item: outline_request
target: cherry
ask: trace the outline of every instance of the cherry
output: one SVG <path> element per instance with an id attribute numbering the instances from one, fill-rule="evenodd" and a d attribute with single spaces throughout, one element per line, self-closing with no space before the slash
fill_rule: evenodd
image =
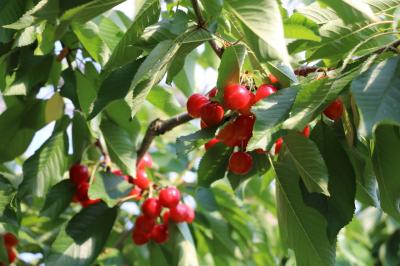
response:
<path id="1" fill-rule="evenodd" d="M 207 94 L 209 98 L 211 98 L 215 97 L 218 91 L 218 90 L 215 86 L 214 88 L 210 90 Z"/>
<path id="2" fill-rule="evenodd" d="M 142 211 L 145 216 L 155 219 L 156 218 L 160 215 L 162 207 L 159 201 L 155 198 L 149 198 L 145 200 L 142 205 Z"/>
<path id="3" fill-rule="evenodd" d="M 80 184 L 87 181 L 89 178 L 89 172 L 88 168 L 84 165 L 79 164 L 75 164 L 70 168 L 69 173 L 72 184 L 73 182 L 75 185 L 79 185 Z"/>
<path id="4" fill-rule="evenodd" d="M 136 245 L 143 245 L 147 243 L 150 239 L 150 234 L 146 234 L 141 231 L 134 229 L 132 233 L 132 237 L 133 241 Z"/>
<path id="5" fill-rule="evenodd" d="M 83 183 L 82 183 L 78 186 L 75 194 L 77 199 L 81 202 L 84 201 L 89 200 L 88 193 L 89 187 L 90 187 L 89 183 L 85 182 Z"/>
<path id="6" fill-rule="evenodd" d="M 227 86 L 226 85 L 224 92 L 224 104 L 226 108 L 234 110 L 239 110 L 244 108 L 248 106 L 249 102 L 251 102 L 251 92 L 244 87 L 238 84 L 231 84 Z"/>
<path id="7" fill-rule="evenodd" d="M 163 215 L 163 222 L 164 224 L 168 224 L 169 223 L 170 215 L 170 211 L 165 211 Z"/>
<path id="8" fill-rule="evenodd" d="M 279 138 L 278 138 L 275 144 L 275 154 L 278 154 L 280 152 L 283 142 L 283 138 L 281 137 Z"/>
<path id="9" fill-rule="evenodd" d="M 229 160 L 229 170 L 236 174 L 245 174 L 249 172 L 252 167 L 253 163 L 253 159 L 251 155 L 245 152 L 233 152 Z"/>
<path id="10" fill-rule="evenodd" d="M 82 201 L 80 202 L 82 207 L 85 208 L 91 205 L 101 202 L 101 199 L 87 199 L 89 200 Z"/>
<path id="11" fill-rule="evenodd" d="M 310 126 L 308 125 L 306 126 L 305 126 L 302 132 L 302 133 L 307 139 L 310 135 Z"/>
<path id="12" fill-rule="evenodd" d="M 146 153 L 140 160 L 137 167 L 138 169 L 142 170 L 146 168 L 151 168 L 153 164 L 152 158 L 151 158 L 150 154 Z"/>
<path id="13" fill-rule="evenodd" d="M 170 219 L 177 223 L 185 222 L 187 218 L 188 208 L 190 208 L 186 205 L 181 203 L 182 204 L 179 204 L 175 207 L 170 209 Z"/>
<path id="14" fill-rule="evenodd" d="M 12 247 L 18 245 L 18 239 L 11 233 L 6 233 L 4 236 L 4 240 L 6 248 L 7 247 Z"/>
<path id="15" fill-rule="evenodd" d="M 161 205 L 162 206 L 168 208 L 172 208 L 179 204 L 180 198 L 180 194 L 179 190 L 175 187 L 169 187 L 161 190 L 160 189 L 159 196 L 159 201 Z"/>
<path id="16" fill-rule="evenodd" d="M 204 123 L 208 126 L 214 126 L 219 124 L 222 120 L 224 116 L 224 110 L 222 106 L 219 103 L 215 102 L 210 102 L 206 104 L 201 108 L 201 118 Z"/>
<path id="17" fill-rule="evenodd" d="M 212 147 L 216 144 L 220 142 L 220 140 L 216 138 L 213 138 L 204 145 L 206 150 L 210 149 Z"/>
<path id="18" fill-rule="evenodd" d="M 251 111 L 251 107 L 254 105 L 255 101 L 255 96 L 254 94 L 250 92 L 250 98 L 251 98 L 249 102 L 246 107 L 245 107 L 241 109 L 239 109 L 239 112 L 244 115 L 248 116 L 252 115 Z"/>
<path id="19" fill-rule="evenodd" d="M 341 117 L 344 109 L 342 101 L 339 99 L 337 99 L 331 103 L 324 111 L 323 113 L 329 118 L 335 121 L 339 120 Z"/>
<path id="20" fill-rule="evenodd" d="M 255 122 L 255 117 L 242 115 L 242 116 L 237 117 L 234 123 L 235 129 L 235 135 L 236 139 L 241 140 L 246 140 L 250 138 L 251 138 L 254 124 Z"/>
<path id="21" fill-rule="evenodd" d="M 195 213 L 193 209 L 188 206 L 187 210 L 186 219 L 185 221 L 188 223 L 192 223 L 195 217 Z"/>
<path id="22" fill-rule="evenodd" d="M 200 123 L 201 129 L 207 128 L 207 126 L 205 122 L 201 120 L 200 119 Z"/>
<path id="23" fill-rule="evenodd" d="M 132 188 L 129 194 L 129 195 L 133 197 L 134 200 L 140 200 L 142 196 L 141 195 L 142 191 L 139 187 L 135 185 L 134 188 Z"/>
<path id="24" fill-rule="evenodd" d="M 139 187 L 140 189 L 145 190 L 150 186 L 150 180 L 148 178 L 147 174 L 145 170 L 138 170 L 136 176 L 136 177 L 133 181 L 135 185 Z"/>
<path id="25" fill-rule="evenodd" d="M 7 252 L 9 263 L 13 263 L 16 259 L 17 256 L 13 249 L 9 248 L 7 248 Z"/>
<path id="26" fill-rule="evenodd" d="M 209 103 L 209 99 L 205 96 L 197 93 L 192 95 L 188 98 L 187 105 L 187 110 L 190 116 L 197 118 L 201 116 L 201 110 L 204 105 L 208 103 Z"/>
<path id="27" fill-rule="evenodd" d="M 155 225 L 155 220 L 144 215 L 139 215 L 141 216 L 138 216 L 135 222 L 135 224 L 134 229 L 146 234 L 151 233 L 152 230 Z"/>
<path id="28" fill-rule="evenodd" d="M 151 239 L 155 241 L 156 243 L 161 244 L 167 241 L 169 236 L 168 230 L 168 226 L 164 224 L 155 225 L 151 233 Z"/>
<path id="29" fill-rule="evenodd" d="M 239 143 L 238 139 L 236 137 L 236 131 L 235 133 L 236 127 L 234 123 L 229 123 L 223 128 L 219 131 L 216 138 L 223 142 L 226 146 L 232 147 L 238 145 Z"/>
<path id="30" fill-rule="evenodd" d="M 114 170 L 111 172 L 115 175 L 123 177 L 123 179 L 127 181 L 127 182 L 131 182 L 131 177 L 127 175 L 124 175 L 120 169 L 116 169 L 118 170 Z"/>
<path id="31" fill-rule="evenodd" d="M 254 103 L 256 103 L 261 100 L 268 97 L 272 94 L 276 92 L 277 90 L 276 86 L 264 84 L 257 89 L 254 101 Z"/>
<path id="32" fill-rule="evenodd" d="M 276 77 L 272 74 L 268 74 L 268 77 L 272 84 L 273 83 L 274 84 L 279 82 L 278 78 Z"/>

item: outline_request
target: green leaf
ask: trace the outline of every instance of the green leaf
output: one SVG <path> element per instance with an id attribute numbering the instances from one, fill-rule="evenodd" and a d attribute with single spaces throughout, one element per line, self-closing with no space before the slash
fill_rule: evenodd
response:
<path id="1" fill-rule="evenodd" d="M 215 181 L 224 177 L 226 172 L 230 156 L 233 150 L 231 147 L 228 147 L 221 143 L 218 143 L 209 149 L 201 159 L 198 171 L 198 181 L 199 185 L 207 187 L 211 185 Z"/>
<path id="2" fill-rule="evenodd" d="M 213 127 L 211 128 L 206 128 L 198 131 L 189 135 L 178 137 L 176 143 L 177 141 L 177 155 L 179 156 L 183 156 L 194 150 L 204 144 L 209 140 L 215 137 L 215 133 L 217 129 L 217 128 Z"/>
<path id="3" fill-rule="evenodd" d="M 238 175 L 233 173 L 229 171 L 227 177 L 228 178 L 230 183 L 235 190 L 241 183 L 242 183 L 246 180 L 252 178 L 258 177 L 263 175 L 267 172 L 270 167 L 269 161 L 267 156 L 265 153 L 259 154 L 258 152 L 252 151 L 250 153 L 253 159 L 253 164 L 251 169 L 247 174 L 243 175 Z"/>
<path id="4" fill-rule="evenodd" d="M 88 22 L 84 24 L 73 24 L 73 30 L 74 32 L 85 49 L 94 60 L 102 65 L 104 65 L 108 60 L 110 56 L 111 52 L 105 42 L 100 38 L 99 34 L 99 30 L 96 24 L 92 22 Z"/>
<path id="5" fill-rule="evenodd" d="M 204 10 L 208 19 L 207 20 L 207 21 L 211 20 L 215 20 L 219 17 L 222 10 L 224 0 L 201 0 L 202 5 L 203 3 L 204 9 Z"/>
<path id="6" fill-rule="evenodd" d="M 253 132 L 253 136 L 250 140 L 248 146 L 248 150 L 253 150 L 259 148 L 264 149 L 272 142 L 273 138 L 273 134 L 277 132 L 280 125 L 288 116 L 291 108 L 295 100 L 297 93 L 297 88 L 288 88 L 286 89 L 280 90 L 263 100 L 257 103 L 252 109 L 253 112 L 257 117 Z"/>
<path id="7" fill-rule="evenodd" d="M 93 118 L 109 104 L 114 101 L 125 97 L 129 90 L 132 80 L 136 73 L 139 67 L 143 61 L 143 59 L 139 59 L 134 62 L 126 65 L 113 71 L 107 75 L 101 85 L 96 99 L 94 103 L 94 106 L 92 111 L 88 117 L 89 120 Z"/>
<path id="8" fill-rule="evenodd" d="M 218 77 L 217 84 L 218 92 L 216 96 L 216 100 L 222 102 L 225 86 L 232 84 L 236 84 L 240 82 L 240 75 L 246 52 L 245 46 L 241 45 L 235 45 L 231 46 L 224 50 L 219 68 L 218 69 Z"/>
<path id="9" fill-rule="evenodd" d="M 198 266 L 199 264 L 197 256 L 195 245 L 188 226 L 185 222 L 172 225 L 170 228 L 172 237 L 173 252 L 174 250 L 173 258 L 174 262 L 173 265 L 184 266 Z"/>
<path id="10" fill-rule="evenodd" d="M 75 186 L 68 180 L 63 180 L 52 187 L 47 194 L 45 202 L 40 214 L 46 216 L 52 219 L 56 219 L 70 204 L 72 200 L 73 195 L 75 191 Z"/>
<path id="11" fill-rule="evenodd" d="M 3 28 L 3 26 L 14 22 L 23 15 L 23 14 L 25 10 L 25 6 L 26 4 L 24 0 L 4 0 L 6 1 L 2 1 L 0 9 L 0 43 L 6 43 L 12 40 L 13 35 L 15 31 L 11 29 L 9 29 Z"/>
<path id="12" fill-rule="evenodd" d="M 311 134 L 311 139 L 315 141 L 327 165 L 329 176 L 328 191 L 329 189 L 330 196 L 327 200 L 327 213 L 326 215 L 329 226 L 327 232 L 330 239 L 333 243 L 340 229 L 347 225 L 352 220 L 355 209 L 354 200 L 355 202 L 356 180 L 355 173 L 352 165 L 344 149 L 332 129 L 320 121 L 313 130 Z"/>
<path id="13" fill-rule="evenodd" d="M 281 237 L 285 244 L 295 252 L 297 265 L 302 266 L 306 266 L 335 265 L 335 243 L 331 243 L 328 238 L 327 232 L 328 222 L 319 209 L 314 207 L 312 203 L 315 205 L 319 202 L 320 198 L 316 193 L 316 198 L 312 198 L 313 194 L 309 194 L 301 181 L 297 172 L 296 167 L 290 158 L 287 154 L 284 156 L 280 156 L 279 161 L 276 166 L 277 181 L 276 188 L 278 219 Z"/>
<path id="14" fill-rule="evenodd" d="M 123 177 L 115 175 L 110 172 L 97 172 L 95 175 L 95 180 L 91 185 L 89 191 L 89 198 L 94 199 L 100 198 L 110 207 L 114 207 L 122 197 L 128 196 L 129 193 L 133 186 L 127 182 Z"/>
<path id="15" fill-rule="evenodd" d="M 160 15 L 160 1 L 156 0 L 152 0 L 148 1 L 141 1 L 142 5 L 132 24 L 121 39 L 118 44 L 115 48 L 112 54 L 110 59 L 105 67 L 106 70 L 111 70 L 120 66 L 122 66 L 134 60 L 142 53 L 142 49 L 136 46 L 135 43 L 143 33 L 146 27 L 153 24 L 157 22 Z"/>
<path id="16" fill-rule="evenodd" d="M 279 59 L 288 65 L 288 55 L 284 35 L 283 25 L 279 6 L 276 0 L 227 0 L 223 2 L 231 13 L 240 21 L 252 49 L 256 54 L 261 56 L 258 60 L 271 59 Z"/>
<path id="17" fill-rule="evenodd" d="M 136 176 L 136 170 L 135 166 L 136 160 L 136 146 L 128 132 L 111 121 L 103 120 L 100 126 L 102 132 L 112 161 L 122 170 L 122 172 L 131 176 Z"/>
<path id="18" fill-rule="evenodd" d="M 319 150 L 315 143 L 307 138 L 296 132 L 292 132 L 284 137 L 285 155 L 291 158 L 303 181 L 308 191 L 311 192 L 321 193 L 329 196 L 328 187 L 328 182 L 329 178 L 328 174 L 328 170 Z"/>
<path id="19" fill-rule="evenodd" d="M 44 197 L 48 190 L 57 183 L 62 180 L 65 171 L 67 167 L 68 140 L 65 132 L 56 128 L 52 136 L 36 151 L 34 155 L 29 158 L 24 162 L 23 167 L 24 178 L 20 189 L 25 193 L 31 193 L 36 196 L 40 197 Z"/>
<path id="20" fill-rule="evenodd" d="M 285 37 L 291 39 L 300 39 L 314 41 L 318 42 L 322 39 L 319 35 L 318 26 L 316 23 L 309 19 L 299 13 L 294 13 L 289 19 L 284 20 L 284 29 Z"/>
<path id="21" fill-rule="evenodd" d="M 109 208 L 103 203 L 98 203 L 83 209 L 71 219 L 65 228 L 61 230 L 61 231 L 52 245 L 50 253 L 45 259 L 45 265 L 63 266 L 66 265 L 87 266 L 92 264 L 103 249 L 115 221 L 117 214 L 117 208 Z"/>
<path id="22" fill-rule="evenodd" d="M 382 209 L 398 221 L 400 221 L 400 208 L 399 204 L 400 198 L 400 184 L 398 181 L 398 174 L 400 170 L 399 157 L 400 159 L 400 132 L 398 126 L 382 125 L 375 130 L 375 147 L 373 153 L 373 164 L 379 188 L 379 196 Z"/>
<path id="23" fill-rule="evenodd" d="M 355 79 L 352 83 L 351 88 L 360 111 L 360 117 L 361 119 L 358 131 L 361 136 L 371 137 L 374 129 L 379 123 L 386 122 L 400 124 L 400 110 L 398 107 L 400 103 L 400 57 L 398 56 L 384 61 L 376 65 L 375 65 Z"/>
<path id="24" fill-rule="evenodd" d="M 147 97 L 147 101 L 148 101 L 156 107 L 162 111 L 169 116 L 173 116 L 181 112 L 181 108 L 176 100 L 175 95 L 171 92 L 165 87 L 159 86 L 155 86 L 150 92 L 148 96 Z"/>
<path id="25" fill-rule="evenodd" d="M 110 50 L 113 51 L 118 44 L 119 41 L 122 37 L 124 33 L 123 32 L 119 26 L 111 19 L 107 17 L 103 16 L 102 16 L 98 25 L 100 38 L 105 42 Z"/>
<path id="26" fill-rule="evenodd" d="M 92 134 L 90 130 L 90 128 L 82 114 L 79 112 L 75 112 L 74 115 L 72 122 L 72 128 L 73 154 L 73 161 L 76 162 L 81 161 L 82 156 L 87 147 L 92 143 Z"/>
<path id="27" fill-rule="evenodd" d="M 370 6 L 363 0 L 320 0 L 318 1 L 330 7 L 335 11 L 337 15 L 341 17 L 345 23 L 349 24 L 360 21 L 367 20 L 373 21 L 377 21 L 378 19 L 373 12 Z"/>
<path id="28" fill-rule="evenodd" d="M 12 185 L 6 180 L 2 177 L 2 174 L 0 174 L 0 213 L 2 214 L 11 201 L 13 197 L 13 194 L 14 190 Z"/>

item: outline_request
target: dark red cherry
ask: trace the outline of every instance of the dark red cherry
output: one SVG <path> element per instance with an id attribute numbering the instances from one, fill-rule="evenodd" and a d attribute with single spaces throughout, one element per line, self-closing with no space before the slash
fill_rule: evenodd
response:
<path id="1" fill-rule="evenodd" d="M 193 94 L 188 98 L 187 105 L 187 110 L 189 115 L 195 118 L 197 118 L 201 116 L 201 109 L 205 104 L 209 103 L 209 99 L 205 96 L 200 94 Z"/>
<path id="2" fill-rule="evenodd" d="M 134 184 L 138 186 L 140 189 L 145 190 L 149 187 L 151 182 L 150 181 L 148 178 L 146 171 L 144 170 L 138 169 L 140 170 L 137 170 L 136 178 L 133 180 Z"/>
<path id="3" fill-rule="evenodd" d="M 133 241 L 136 245 L 143 245 L 147 243 L 150 239 L 150 233 L 146 234 L 141 231 L 134 229 L 132 233 L 132 237 Z"/>
<path id="4" fill-rule="evenodd" d="M 339 99 L 337 99 L 331 103 L 324 111 L 324 114 L 329 118 L 335 121 L 339 120 L 341 117 L 343 113 L 344 109 L 342 101 Z"/>
<path id="5" fill-rule="evenodd" d="M 145 200 L 142 205 L 142 211 L 145 216 L 155 219 L 156 218 L 160 215 L 162 207 L 159 201 L 155 198 L 149 198 Z"/>
<path id="6" fill-rule="evenodd" d="M 159 224 L 155 226 L 154 227 L 151 233 L 151 239 L 157 243 L 160 244 L 165 243 L 168 239 L 169 234 L 168 231 L 168 226 L 165 224 Z"/>
<path id="7" fill-rule="evenodd" d="M 254 101 L 256 103 L 261 100 L 268 97 L 272 94 L 276 92 L 277 90 L 277 88 L 275 86 L 271 85 L 263 84 L 257 89 Z"/>
<path id="8" fill-rule="evenodd" d="M 210 149 L 212 147 L 216 144 L 220 142 L 220 140 L 216 138 L 213 138 L 204 145 L 206 150 Z"/>
<path id="9" fill-rule="evenodd" d="M 255 117 L 242 115 L 242 116 L 237 117 L 234 123 L 235 127 L 235 135 L 236 139 L 241 140 L 246 140 L 250 138 L 251 138 L 255 121 Z"/>
<path id="10" fill-rule="evenodd" d="M 245 108 L 246 108 L 251 101 L 251 93 L 246 87 L 242 86 L 239 84 L 229 84 L 231 85 L 226 86 L 224 92 L 224 104 L 227 109 L 238 110 Z"/>
<path id="11" fill-rule="evenodd" d="M 230 171 L 236 174 L 240 174 L 240 175 L 248 173 L 252 167 L 253 163 L 253 159 L 251 155 L 245 152 L 233 152 L 229 160 L 229 166 L 228 166 Z"/>
<path id="12" fill-rule="evenodd" d="M 167 187 L 169 188 L 162 189 L 160 190 L 159 197 L 159 202 L 161 205 L 162 206 L 168 208 L 172 208 L 178 205 L 181 196 L 179 190 L 175 187 Z"/>
<path id="13" fill-rule="evenodd" d="M 307 139 L 310 135 L 310 126 L 308 125 L 306 126 L 305 126 L 302 132 L 302 133 Z"/>
<path id="14" fill-rule="evenodd" d="M 70 178 L 72 183 L 73 183 L 76 185 L 78 185 L 84 182 L 87 182 L 90 176 L 88 168 L 84 165 L 79 164 L 75 164 L 70 168 L 69 172 Z"/>
<path id="15" fill-rule="evenodd" d="M 278 138 L 275 144 L 275 152 L 273 153 L 278 154 L 280 152 L 283 142 L 283 138 L 281 137 L 279 138 Z"/>
<path id="16" fill-rule="evenodd" d="M 144 170 L 146 168 L 151 168 L 153 164 L 152 158 L 151 158 L 150 154 L 146 153 L 140 160 L 138 164 L 137 163 L 137 168 L 140 170 Z"/>
<path id="17" fill-rule="evenodd" d="M 13 247 L 17 245 L 18 245 L 18 239 L 11 233 L 6 233 L 4 236 L 4 242 L 6 247 Z"/>
<path id="18" fill-rule="evenodd" d="M 185 222 L 187 218 L 188 208 L 190 208 L 186 205 L 181 203 L 182 204 L 179 204 L 175 207 L 170 209 L 170 219 L 177 223 Z"/>
<path id="19" fill-rule="evenodd" d="M 209 98 L 211 98 L 215 97 L 218 91 L 218 90 L 215 86 L 214 88 L 210 90 L 207 94 Z"/>
<path id="20" fill-rule="evenodd" d="M 201 120 L 209 127 L 217 125 L 223 120 L 224 114 L 224 110 L 222 106 L 219 103 L 215 102 L 211 102 L 209 103 L 204 105 L 201 109 Z"/>
<path id="21" fill-rule="evenodd" d="M 144 215 L 139 215 L 141 216 L 138 216 L 135 222 L 134 228 L 137 230 L 147 234 L 147 233 L 151 233 L 152 230 L 155 225 L 155 219 L 151 218 L 148 217 Z"/>

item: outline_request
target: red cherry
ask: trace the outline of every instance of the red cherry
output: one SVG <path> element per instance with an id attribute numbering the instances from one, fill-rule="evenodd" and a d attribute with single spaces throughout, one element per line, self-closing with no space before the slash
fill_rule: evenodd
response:
<path id="1" fill-rule="evenodd" d="M 134 229 L 141 232 L 146 234 L 151 233 L 152 230 L 155 225 L 155 220 L 144 215 L 140 215 L 142 216 L 138 216 L 135 222 L 135 224 Z"/>
<path id="2" fill-rule="evenodd" d="M 12 247 L 18 245 L 18 239 L 11 233 L 6 233 L 4 236 L 4 242 L 6 247 Z"/>
<path id="3" fill-rule="evenodd" d="M 242 116 L 237 117 L 234 123 L 235 127 L 235 135 L 236 139 L 241 140 L 248 140 L 252 135 L 253 128 L 255 121 L 255 117 L 251 116 L 246 116 L 242 115 Z"/>
<path id="4" fill-rule="evenodd" d="M 268 97 L 272 94 L 276 92 L 277 90 L 276 86 L 264 84 L 257 89 L 254 101 L 256 103 L 261 100 Z"/>
<path id="5" fill-rule="evenodd" d="M 204 105 L 208 103 L 209 103 L 209 99 L 205 96 L 197 93 L 192 95 L 188 98 L 187 105 L 187 110 L 190 116 L 197 118 L 201 116 L 201 110 Z"/>
<path id="6" fill-rule="evenodd" d="M 305 126 L 302 132 L 302 133 L 307 139 L 310 135 L 310 126 L 308 125 L 306 126 Z"/>
<path id="7" fill-rule="evenodd" d="M 234 123 L 229 123 L 223 128 L 219 131 L 216 138 L 223 142 L 226 146 L 232 147 L 240 144 L 237 138 L 236 137 L 236 131 L 235 133 L 236 127 Z"/>
<path id="8" fill-rule="evenodd" d="M 201 129 L 207 128 L 207 126 L 205 122 L 201 120 L 200 119 L 200 123 Z"/>
<path id="9" fill-rule="evenodd" d="M 193 209 L 192 208 L 188 206 L 187 211 L 186 218 L 186 222 L 188 223 L 192 223 L 195 217 L 195 213 Z"/>
<path id="10" fill-rule="evenodd" d="M 170 219 L 177 223 L 185 222 L 187 218 L 187 214 L 188 206 L 184 204 L 180 203 L 182 204 L 179 204 L 175 207 L 170 209 Z"/>
<path id="11" fill-rule="evenodd" d="M 80 202 L 82 207 L 85 208 L 91 205 L 101 202 L 101 199 L 87 199 L 89 200 L 82 201 Z"/>
<path id="12" fill-rule="evenodd" d="M 146 168 L 151 168 L 153 164 L 152 157 L 151 158 L 150 154 L 146 153 L 140 160 L 138 163 L 137 168 L 141 170 L 145 169 Z"/>
<path id="13" fill-rule="evenodd" d="M 181 196 L 179 190 L 175 187 L 170 187 L 160 190 L 159 197 L 159 202 L 161 205 L 162 206 L 168 208 L 172 208 L 178 205 Z"/>
<path id="14" fill-rule="evenodd" d="M 266 151 L 260 148 L 253 150 L 258 154 L 265 154 L 266 152 Z"/>
<path id="15" fill-rule="evenodd" d="M 13 263 L 16 260 L 17 256 L 13 249 L 9 248 L 7 248 L 7 252 L 9 263 Z"/>
<path id="16" fill-rule="evenodd" d="M 251 111 L 251 107 L 254 105 L 255 101 L 255 96 L 254 94 L 250 92 L 250 98 L 251 98 L 249 102 L 246 107 L 245 107 L 241 109 L 239 109 L 239 112 L 244 115 L 248 116 L 252 115 Z"/>
<path id="17" fill-rule="evenodd" d="M 245 152 L 233 152 L 229 160 L 229 170 L 234 173 L 237 174 L 245 174 L 249 172 L 252 167 L 253 163 L 253 159 L 251 155 Z"/>
<path id="18" fill-rule="evenodd" d="M 160 215 L 162 207 L 159 201 L 155 198 L 147 198 L 142 205 L 142 210 L 143 214 L 150 218 L 156 219 L 154 218 L 156 218 Z"/>
<path id="19" fill-rule="evenodd" d="M 233 84 L 226 86 L 224 92 L 224 104 L 226 108 L 234 110 L 239 110 L 244 108 L 248 106 L 249 102 L 251 102 L 251 92 L 244 87 L 238 84 Z"/>
<path id="20" fill-rule="evenodd" d="M 85 182 L 86 183 L 82 183 L 78 186 L 75 194 L 77 199 L 81 202 L 84 201 L 89 200 L 88 193 L 89 187 L 90 187 L 89 183 Z"/>
<path id="21" fill-rule="evenodd" d="M 141 195 L 142 191 L 138 186 L 134 186 L 134 189 L 133 187 L 129 194 L 129 196 L 132 196 L 134 200 L 140 200 L 142 196 Z"/>
<path id="22" fill-rule="evenodd" d="M 209 98 L 211 98 L 215 97 L 218 91 L 218 90 L 215 86 L 214 88 L 210 90 L 207 94 Z"/>
<path id="23" fill-rule="evenodd" d="M 201 118 L 204 123 L 208 126 L 214 126 L 219 124 L 222 120 L 224 116 L 224 110 L 222 106 L 219 103 L 215 102 L 208 102 L 210 103 L 204 105 L 201 109 Z"/>
<path id="24" fill-rule="evenodd" d="M 169 223 L 170 215 L 170 211 L 165 211 L 163 215 L 163 222 L 164 224 L 168 224 Z"/>
<path id="25" fill-rule="evenodd" d="M 212 147 L 216 144 L 220 142 L 220 140 L 216 138 L 213 138 L 204 145 L 206 150 L 210 149 Z"/>
<path id="26" fill-rule="evenodd" d="M 278 154 L 279 153 L 283 143 L 283 138 L 281 137 L 279 138 L 278 138 L 275 144 L 275 154 Z"/>
<path id="27" fill-rule="evenodd" d="M 167 241 L 169 236 L 168 230 L 168 226 L 164 224 L 155 225 L 151 233 L 151 239 L 155 241 L 155 242 L 159 244 L 163 243 Z"/>
<path id="28" fill-rule="evenodd" d="M 130 178 L 131 180 L 130 176 L 126 175 L 124 175 L 120 169 L 116 169 L 118 170 L 114 170 L 111 172 L 115 175 L 123 177 L 125 181 L 126 180 L 128 182 L 130 182 Z"/>
<path id="29" fill-rule="evenodd" d="M 335 121 L 339 120 L 341 117 L 344 109 L 342 101 L 339 99 L 337 99 L 331 103 L 324 111 L 324 114 L 329 118 Z"/>
<path id="30" fill-rule="evenodd" d="M 272 74 L 268 74 L 268 78 L 270 79 L 271 83 L 273 83 L 274 84 L 279 82 L 278 78 L 276 77 Z"/>
<path id="31" fill-rule="evenodd" d="M 136 176 L 136 177 L 133 181 L 135 185 L 137 185 L 140 189 L 145 190 L 150 186 L 150 180 L 149 180 L 146 172 L 144 171 L 146 170 L 138 170 Z"/>
<path id="32" fill-rule="evenodd" d="M 142 233 L 144 232 L 134 229 L 132 233 L 132 237 L 133 241 L 136 245 L 143 245 L 147 243 L 150 239 L 150 234 Z"/>
<path id="33" fill-rule="evenodd" d="M 73 183 L 76 185 L 78 185 L 84 182 L 87 182 L 89 178 L 89 172 L 88 168 L 84 165 L 79 164 L 75 164 L 70 168 L 69 172 L 70 178 L 72 183 Z"/>

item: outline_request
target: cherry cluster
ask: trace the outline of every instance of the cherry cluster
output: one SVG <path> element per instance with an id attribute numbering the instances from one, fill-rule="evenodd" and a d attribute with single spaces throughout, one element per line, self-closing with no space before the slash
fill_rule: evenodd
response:
<path id="1" fill-rule="evenodd" d="M 69 173 L 71 182 L 76 186 L 76 190 L 72 200 L 74 202 L 78 202 L 85 208 L 93 204 L 97 203 L 101 201 L 101 199 L 90 199 L 88 195 L 88 191 L 90 186 L 89 182 L 90 176 L 88 168 L 84 165 L 80 164 L 75 164 L 70 168 Z"/>
<path id="2" fill-rule="evenodd" d="M 140 245 L 145 244 L 151 240 L 159 244 L 161 244 L 167 241 L 169 236 L 168 229 L 168 225 L 170 221 L 178 223 L 185 222 L 190 223 L 194 220 L 195 216 L 194 210 L 189 206 L 180 202 L 181 198 L 180 191 L 175 187 L 168 187 L 160 190 L 159 189 L 158 198 L 152 197 L 147 198 L 143 203 L 141 208 L 142 214 L 136 219 L 133 231 L 132 232 L 132 238 L 135 244 Z M 162 223 L 157 224 L 158 218 Z M 167 208 L 165 209 L 162 215 L 163 208 Z"/>
<path id="3" fill-rule="evenodd" d="M 277 91 L 277 87 L 270 84 L 264 84 L 258 87 L 254 93 L 248 88 L 240 84 L 229 84 L 224 88 L 223 103 L 216 102 L 214 98 L 218 92 L 216 87 L 205 95 L 199 94 L 194 94 L 190 96 L 187 102 L 187 110 L 190 116 L 197 118 L 201 118 L 201 127 L 204 128 L 218 125 L 222 122 L 226 110 L 234 111 L 237 115 L 232 118 L 223 128 L 219 130 L 215 138 L 205 144 L 206 151 L 217 143 L 221 142 L 227 146 L 232 147 L 239 147 L 239 151 L 233 152 L 230 158 L 228 167 L 230 171 L 236 174 L 246 174 L 251 170 L 253 163 L 253 159 L 250 153 L 246 152 L 247 144 L 251 137 L 256 118 L 251 111 L 252 106 L 261 100 L 266 98 Z M 329 118 L 336 121 L 340 118 L 343 112 L 343 105 L 340 99 L 336 99 L 324 110 L 324 114 Z M 282 137 L 275 142 L 275 154 L 278 154 L 283 143 Z M 308 124 L 301 133 L 307 138 L 310 134 L 310 127 Z M 272 83 L 278 83 L 277 78 L 271 75 L 269 78 Z M 260 148 L 257 152 L 265 153 Z"/>
<path id="4" fill-rule="evenodd" d="M 15 251 L 15 246 L 19 245 L 18 244 L 18 239 L 11 233 L 7 233 L 3 235 L 3 239 L 5 247 L 7 252 L 8 258 L 8 263 L 13 263 L 16 259 L 17 255 Z M 2 262 L 0 262 L 0 266 L 6 265 Z"/>

